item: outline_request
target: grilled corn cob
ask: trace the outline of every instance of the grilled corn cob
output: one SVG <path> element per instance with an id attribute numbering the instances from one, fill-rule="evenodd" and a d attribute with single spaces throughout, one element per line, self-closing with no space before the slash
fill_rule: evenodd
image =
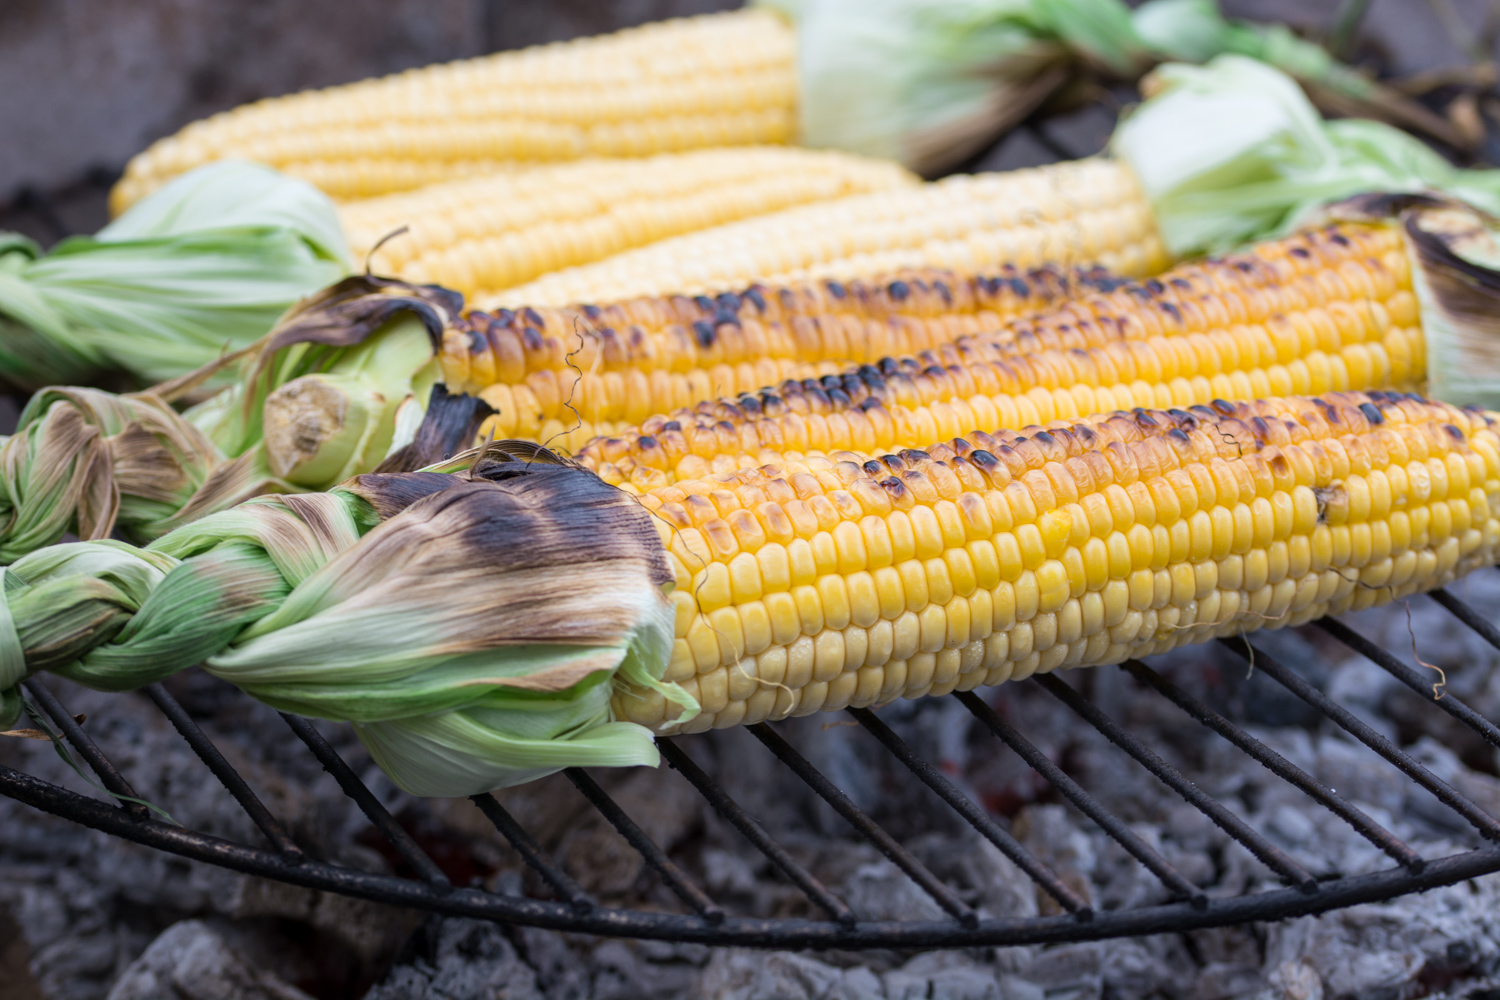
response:
<path id="1" fill-rule="evenodd" d="M 655 763 L 651 732 L 691 731 L 993 684 L 1063 667 L 1097 664 L 1398 599 L 1494 561 L 1500 541 L 1500 415 L 1380 392 L 1136 411 L 988 435 L 868 461 L 835 456 L 668 487 L 633 499 L 532 445 L 507 442 L 418 474 L 360 475 L 328 493 L 262 497 L 175 530 L 145 550 L 106 540 L 63 545 L 21 558 L 5 575 L 12 627 L 0 666 L 0 725 L 11 726 L 22 709 L 18 683 L 44 669 L 100 690 L 128 690 L 196 664 L 283 711 L 347 721 L 396 782 L 418 795 L 470 795 L 570 766 Z"/>
<path id="2" fill-rule="evenodd" d="M 258 101 L 189 125 L 132 159 L 110 199 L 116 214 L 172 177 L 205 163 L 228 158 L 257 160 L 312 182 L 337 199 L 361 198 L 519 165 L 601 156 L 637 156 L 696 147 L 788 142 L 795 136 L 797 88 L 792 28 L 764 9 L 664 21 L 610 34 L 433 66 L 351 84 Z"/>
<path id="3" fill-rule="evenodd" d="M 968 434 L 977 429 L 1021 426 L 1129 407 L 1182 407 L 1218 398 L 1239 399 L 1357 389 L 1417 389 L 1424 380 L 1425 347 L 1408 254 L 1398 227 L 1345 223 L 1262 244 L 1250 253 L 1184 266 L 1143 284 L 1131 283 L 1013 321 L 999 330 L 907 357 L 845 367 L 841 372 L 656 415 L 634 430 L 583 444 L 576 456 L 608 481 L 643 488 L 785 459 L 844 450 L 876 454 Z"/>
<path id="4" fill-rule="evenodd" d="M 825 277 L 846 278 L 928 266 L 975 273 L 1007 263 L 1026 268 L 1044 264 L 1098 264 L 1123 275 L 1140 276 L 1160 271 L 1169 261 L 1147 201 L 1129 167 L 1109 160 L 1091 159 L 1011 172 L 955 176 L 935 183 L 799 207 L 668 239 L 582 266 L 558 271 L 476 302 L 481 307 L 563 304 L 685 292 L 713 291 L 753 281 L 779 283 Z"/>
<path id="5" fill-rule="evenodd" d="M 793 206 L 855 194 L 915 186 L 918 179 L 894 163 L 844 154 L 783 147 L 753 147 L 664 154 L 643 159 L 590 160 L 453 182 L 343 205 L 340 214 L 353 256 L 359 261 L 390 232 L 407 225 L 411 232 L 387 243 L 369 260 L 373 270 L 418 282 L 438 283 L 471 297 L 496 292 L 559 268 L 581 264 L 669 236 Z"/>
<path id="6" fill-rule="evenodd" d="M 634 299 L 599 307 L 499 309 L 493 313 L 472 312 L 445 331 L 440 358 L 445 382 L 454 390 L 482 396 L 497 410 L 496 437 L 583 443 L 596 434 L 615 433 L 647 417 L 729 393 L 750 392 L 785 379 L 839 371 L 844 365 L 924 350 L 988 329 L 1085 291 L 1111 289 L 1121 282 L 1102 270 L 998 269 L 990 275 L 963 278 L 937 271 L 904 272 L 878 281 L 819 281 L 773 288 L 757 285 L 738 293 Z"/>
<path id="7" fill-rule="evenodd" d="M 662 732 L 703 730 L 996 684 L 1063 667 L 1105 664 L 1264 627 L 1289 626 L 1431 589 L 1496 559 L 1500 536 L 1500 415 L 1378 391 L 1124 412 L 969 437 L 876 459 L 837 453 L 644 492 L 675 575 L 676 644 L 664 681 L 678 683 L 700 702 L 702 713 L 681 725 L 658 691 L 624 690 L 614 699 L 618 714 Z"/>

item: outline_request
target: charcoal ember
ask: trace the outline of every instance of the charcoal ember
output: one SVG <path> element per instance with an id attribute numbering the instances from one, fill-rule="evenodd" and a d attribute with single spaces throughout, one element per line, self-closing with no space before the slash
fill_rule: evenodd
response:
<path id="1" fill-rule="evenodd" d="M 1025 979 L 1042 987 L 1048 997 L 1076 993 L 1088 996 L 1098 996 L 1102 989 L 1104 968 L 1107 961 L 1107 943 L 1083 942 L 1066 944 L 1038 950 L 1033 959 L 1018 970 Z"/>
<path id="2" fill-rule="evenodd" d="M 991 996 L 1054 1000 L 1247 1000 L 1484 997 L 1500 973 L 1500 878 L 1489 876 L 1458 886 L 1298 921 L 1120 941 L 932 952 L 765 953 L 653 942 L 613 941 L 464 921 L 417 916 L 204 868 L 112 840 L 0 800 L 0 901 L 25 929 L 35 973 L 48 999 L 102 1000 L 163 931 L 196 919 L 229 941 L 229 949 L 309 995 L 371 996 L 378 1000 L 486 1000 L 497 995 L 564 1000 L 591 998 Z M 1165 901 L 1164 886 L 949 698 L 882 707 L 879 718 L 1101 910 Z M 1388 869 L 1391 859 L 1295 789 L 1117 669 L 1060 674 L 1186 776 L 1318 877 Z M 845 715 L 794 719 L 776 729 L 967 903 L 989 917 L 1014 918 L 1056 912 L 1055 903 Z M 1177 870 L 1214 897 L 1279 888 L 1277 875 L 1038 685 L 1016 684 L 980 695 Z M 1458 853 L 1479 843 L 1474 831 L 1374 753 L 1332 725 L 1279 716 L 1247 699 L 1257 686 L 1280 687 L 1230 654 L 1199 647 L 1152 662 L 1175 682 L 1213 704 L 1429 858 Z M 938 906 L 744 729 L 680 738 L 676 742 L 815 876 L 866 918 L 941 919 Z M 371 871 L 400 872 L 402 863 L 270 711 L 204 677 L 187 674 L 172 689 L 310 853 Z M 599 769 L 592 775 L 671 856 L 733 914 L 827 918 L 672 771 Z M 1442 709 L 1306 628 L 1274 652 L 1485 810 L 1500 811 L 1494 755 L 1454 740 Z M 252 844 L 260 835 L 148 703 L 136 695 L 94 695 L 58 688 L 146 797 L 185 822 Z M 545 849 L 612 906 L 683 909 L 562 775 L 497 794 Z M 468 800 L 412 800 L 384 780 L 343 726 L 323 732 L 454 881 L 512 894 L 552 895 Z M 1482 651 L 1436 633 L 1446 613 L 1416 598 L 1411 602 L 1421 658 L 1445 665 L 1450 693 L 1500 718 L 1500 673 Z M 0 761 L 97 796 L 42 744 L 0 740 Z M 1404 611 L 1369 626 L 1394 651 L 1409 648 Z M 344 964 L 336 975 L 310 966 L 307 952 L 324 946 Z M 1325 665 L 1322 675 L 1294 663 L 1310 647 Z"/>
<path id="3" fill-rule="evenodd" d="M 108 994 L 107 1000 L 161 1000 L 169 997 L 175 1000 L 312 1000 L 308 995 L 238 952 L 213 928 L 201 920 L 177 922 L 165 931 L 124 971 Z"/>
<path id="4" fill-rule="evenodd" d="M 1322 979 L 1312 961 L 1306 957 L 1300 957 L 1283 962 L 1275 967 L 1268 978 L 1273 987 L 1284 1000 L 1324 1000 L 1325 993 Z"/>
<path id="5" fill-rule="evenodd" d="M 267 917 L 293 921 L 317 933 L 320 940 L 352 958 L 361 969 L 374 970 L 404 943 L 422 918 L 417 912 L 354 898 L 261 879 L 245 878 L 237 884 L 233 895 L 222 908 L 224 915 L 246 921 Z"/>
<path id="6" fill-rule="evenodd" d="M 1189 995 L 1198 1000 L 1231 1000 L 1235 998 L 1248 998 L 1263 995 L 1268 985 L 1258 963 L 1247 964 L 1216 962 L 1210 962 L 1199 969 L 1191 982 Z"/>
<path id="7" fill-rule="evenodd" d="M 1101 972 L 1101 995 L 1122 1000 L 1150 1000 L 1161 995 L 1164 987 L 1171 983 L 1180 975 L 1173 970 L 1193 968 L 1193 961 L 1179 937 L 1169 934 L 1116 941 L 1106 950 Z"/>
<path id="8" fill-rule="evenodd" d="M 1165 902 L 1172 898 L 1171 892 L 1118 843 L 1107 839 L 1102 843 L 1091 884 L 1098 905 L 1105 909 L 1117 909 Z M 1195 884 L 1204 885 L 1212 881 L 1214 874 L 1212 862 L 1205 854 L 1180 852 L 1169 848 L 1160 826 L 1136 823 L 1130 826 L 1131 831 L 1149 848 L 1164 859 Z"/>
<path id="9" fill-rule="evenodd" d="M 1094 891 L 1092 877 L 1098 864 L 1097 845 L 1068 814 L 1064 806 L 1040 804 L 1024 808 L 1014 825 L 1014 832 L 1029 851 L 1054 871 L 1062 881 L 1092 906 Z M 1039 889 L 1036 894 L 1041 911 L 1045 913 L 1061 912 L 1059 904 Z"/>
<path id="10" fill-rule="evenodd" d="M 768 863 L 760 855 L 748 856 L 742 853 L 716 848 L 708 848 L 701 853 L 701 863 L 705 878 L 706 887 L 718 897 L 729 896 L 745 897 L 755 894 L 759 883 L 758 874 L 765 869 Z"/>
<path id="11" fill-rule="evenodd" d="M 675 848 L 701 823 L 706 804 L 685 782 L 639 768 L 614 775 L 607 792 L 655 844 L 667 851 Z M 589 891 L 613 898 L 631 891 L 646 872 L 645 861 L 599 812 L 592 811 L 562 836 L 557 851 L 560 860 L 571 871 L 580 873 L 580 883 Z"/>
<path id="12" fill-rule="evenodd" d="M 724 949 L 717 951 L 703 972 L 702 995 L 706 1000 L 829 1000 L 858 997 L 842 990 L 844 974 L 839 968 L 813 958 L 786 952 L 767 954 L 747 950 Z"/>
<path id="13" fill-rule="evenodd" d="M 944 919 L 944 911 L 898 867 L 884 857 L 856 868 L 842 886 L 844 898 L 861 920 L 920 920 L 935 921 Z"/>
<path id="14" fill-rule="evenodd" d="M 126 970 L 166 930 L 185 919 L 214 916 L 256 929 L 282 972 L 301 961 L 303 946 L 324 952 L 321 980 L 345 985 L 367 983 L 379 975 L 411 928 L 411 917 L 403 911 L 265 881 L 148 849 L 35 811 L 0 796 L 0 904 L 22 929 L 34 977 L 47 1000 L 102 1000 Z M 366 870 L 386 871 L 382 858 L 350 841 L 365 819 L 305 749 L 274 711 L 203 674 L 188 672 L 169 685 L 229 760 L 308 853 Z M 85 729 L 130 780 L 139 796 L 186 826 L 251 845 L 264 844 L 261 832 L 157 709 L 141 695 L 91 692 L 52 678 L 51 683 L 70 711 L 86 715 Z M 5 738 L 0 741 L 0 762 L 85 795 L 102 798 L 104 793 L 69 767 L 48 742 Z M 361 763 L 363 755 L 347 727 L 329 727 L 326 734 L 349 761 Z"/>
<path id="15" fill-rule="evenodd" d="M 422 954 L 392 970 L 389 976 L 366 994 L 367 1000 L 472 1000 L 502 996 L 510 1000 L 546 1000 L 534 970 L 522 959 L 502 928 L 494 924 L 470 920 L 451 919 L 433 922 L 433 931 Z"/>
<path id="16" fill-rule="evenodd" d="M 907 845 L 913 855 L 946 884 L 955 889 L 963 900 L 989 918 L 1019 918 L 1036 916 L 1038 907 L 1034 883 L 993 844 L 971 829 L 952 836 L 934 833 L 921 836 Z"/>
<path id="17" fill-rule="evenodd" d="M 882 978 L 887 1000 L 923 1000 L 930 997 L 950 997 L 956 1000 L 1009 1000 L 1001 993 L 1001 986 L 995 971 L 975 962 L 962 952 L 934 951 L 914 958 L 900 968 L 886 972 Z"/>

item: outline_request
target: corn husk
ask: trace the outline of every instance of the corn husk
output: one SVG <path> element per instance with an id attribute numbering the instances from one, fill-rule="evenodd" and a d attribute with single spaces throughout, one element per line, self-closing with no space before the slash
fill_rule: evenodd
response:
<path id="1" fill-rule="evenodd" d="M 409 469 L 467 448 L 488 409 L 481 402 L 436 391 L 433 346 L 462 302 L 450 292 L 366 278 L 350 278 L 301 305 L 273 333 L 251 349 L 145 392 L 117 395 L 94 388 L 50 388 L 35 395 L 22 413 L 17 433 L 0 444 L 0 564 L 13 561 L 72 532 L 84 539 L 105 538 L 115 531 L 141 543 L 258 494 L 325 489 L 353 475 L 376 468 L 395 450 Z M 181 414 L 171 404 L 226 370 L 236 371 L 236 384 Z M 334 382 L 356 405 L 332 409 L 303 406 L 323 380 Z M 433 427 L 426 427 L 422 403 L 437 399 Z"/>
<path id="2" fill-rule="evenodd" d="M 797 24 L 801 141 L 808 146 L 844 149 L 898 161 L 929 176 L 957 166 L 1017 124 L 1088 67 L 1123 77 L 1137 75 L 1150 65 L 1150 56 L 1132 29 L 1129 10 L 1118 0 L 950 0 L 941 4 L 909 0 L 776 0 L 765 4 L 790 16 Z"/>
<path id="3" fill-rule="evenodd" d="M 847 0 L 761 0 L 797 22 L 801 141 L 810 146 L 838 148 L 894 159 L 929 176 L 956 168 L 1038 110 L 1060 110 L 1097 96 L 1100 83 L 1134 79 L 1162 60 L 1201 62 L 1229 53 L 1255 58 L 1293 75 L 1320 105 L 1339 114 L 1372 116 L 1462 147 L 1467 141 L 1449 122 L 1281 26 L 1225 19 L 1213 0 L 1152 0 L 1133 11 L 1120 0 Z"/>
<path id="4" fill-rule="evenodd" d="M 1303 224 L 1324 205 L 1362 192 L 1403 193 L 1441 191 L 1491 214 L 1500 213 L 1500 170 L 1458 170 L 1409 134 L 1372 120 L 1324 121 L 1291 77 L 1257 60 L 1227 54 L 1201 67 L 1171 63 L 1155 70 L 1156 93 L 1121 124 L 1111 143 L 1111 152 L 1131 165 L 1151 203 L 1162 236 L 1175 256 L 1225 251 L 1252 239 L 1284 234 Z"/>
<path id="5" fill-rule="evenodd" d="M 17 234 L 0 234 L 0 379 L 27 390 L 51 384 L 86 384 L 113 376 L 138 386 L 179 377 L 261 338 L 292 304 L 347 272 L 347 249 L 333 202 L 310 185 L 258 165 L 232 161 L 210 165 L 177 178 L 92 237 L 68 238 L 47 253 Z"/>
<path id="6" fill-rule="evenodd" d="M 1489 409 L 1500 408 L 1500 220 L 1458 200 L 1437 193 L 1360 195 L 1325 207 L 1311 221 L 1395 221 L 1401 228 L 1411 264 L 1412 285 L 1418 299 L 1426 357 L 1426 395 L 1459 405 L 1477 405 Z"/>
<path id="7" fill-rule="evenodd" d="M 1201 63 L 1220 55 L 1233 54 L 1249 57 L 1277 68 L 1296 79 L 1306 93 L 1324 112 L 1346 116 L 1371 118 L 1433 138 L 1460 149 L 1472 146 L 1469 138 L 1445 118 L 1363 72 L 1338 61 L 1321 46 L 1295 35 L 1285 24 L 1260 24 L 1224 18 L 1214 0 L 1149 0 L 1134 11 L 1131 20 L 1138 37 L 1159 59 Z"/>
<path id="8" fill-rule="evenodd" d="M 423 795 L 471 795 L 571 766 L 656 764 L 658 752 L 646 728 L 614 720 L 609 702 L 617 683 L 654 688 L 687 714 L 697 706 L 678 686 L 660 682 L 673 642 L 673 616 L 663 590 L 673 579 L 651 517 L 632 498 L 531 445 L 497 446 L 449 462 L 467 471 L 363 475 L 330 492 L 259 498 L 174 531 L 145 550 L 108 540 L 53 546 L 9 566 L 0 609 L 0 691 L 42 668 L 102 690 L 124 690 L 159 679 L 195 663 L 281 710 L 351 722 L 379 764 L 403 789 Z"/>

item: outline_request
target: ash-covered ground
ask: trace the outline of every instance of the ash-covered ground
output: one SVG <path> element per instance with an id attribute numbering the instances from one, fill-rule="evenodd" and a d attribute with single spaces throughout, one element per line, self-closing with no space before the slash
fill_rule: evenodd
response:
<path id="1" fill-rule="evenodd" d="M 1500 998 L 1500 875 L 1313 918 L 1183 934 L 1055 946 L 917 952 L 789 953 L 607 940 L 433 917 L 266 882 L 131 846 L 0 798 L 0 903 L 23 942 L 32 980 L 23 980 L 0 918 L 0 998 L 64 1000 L 343 1000 L 536 1000 L 700 997 L 741 1000 L 1181 998 L 1185 1000 Z M 1194 647 L 1152 664 L 1350 800 L 1430 859 L 1477 847 L 1478 835 L 1451 811 L 1263 674 L 1221 647 Z M 1070 806 L 952 698 L 887 706 L 879 714 L 1102 910 L 1166 900 L 1161 883 Z M 1065 679 L 1319 878 L 1382 870 L 1392 862 L 1352 829 L 1115 667 L 1067 673 Z M 1279 884 L 1258 860 L 1035 684 L 1023 683 L 983 693 L 1000 712 L 1181 871 L 1216 896 L 1258 891 Z M 1051 913 L 1056 905 L 843 714 L 782 723 L 779 730 L 971 904 L 991 916 Z M 743 730 L 678 741 L 814 873 L 868 919 L 940 918 L 938 907 Z M 200 673 L 176 677 L 170 687 L 311 853 L 370 871 L 400 871 L 400 863 L 275 713 Z M 1261 646 L 1397 742 L 1485 810 L 1500 817 L 1500 757 L 1482 740 L 1384 672 L 1312 629 L 1261 635 Z M 637 822 L 733 914 L 820 916 L 673 771 L 594 772 Z M 259 833 L 155 708 L 139 695 L 101 695 L 57 685 L 69 707 L 147 798 L 187 826 L 254 844 Z M 680 911 L 681 905 L 561 776 L 500 794 L 505 804 L 601 903 Z M 468 800 L 413 800 L 386 782 L 344 728 L 326 726 L 328 735 L 455 882 L 545 897 L 545 889 Z M 1500 719 L 1500 655 L 1428 598 L 1400 605 L 1347 620 L 1415 666 L 1416 656 L 1447 671 L 1447 690 L 1492 719 Z M 0 762 L 89 793 L 90 789 L 43 742 L 0 739 Z M 1487 614 L 1500 617 L 1500 571 L 1483 571 L 1451 589 Z"/>

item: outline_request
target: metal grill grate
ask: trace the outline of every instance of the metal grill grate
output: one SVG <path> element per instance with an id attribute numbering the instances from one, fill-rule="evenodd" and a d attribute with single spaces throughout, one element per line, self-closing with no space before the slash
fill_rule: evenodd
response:
<path id="1" fill-rule="evenodd" d="M 952 694 L 980 723 L 1164 885 L 1173 901 L 1120 910 L 1097 910 L 870 710 L 849 710 L 858 725 L 1058 904 L 1058 915 L 1009 919 L 984 919 L 769 724 L 754 725 L 750 731 L 783 765 L 919 886 L 947 914 L 943 920 L 864 921 L 788 853 L 692 759 L 693 737 L 662 738 L 662 757 L 827 918 L 769 919 L 733 916 L 696 884 L 586 772 L 572 768 L 566 777 L 682 902 L 682 913 L 636 911 L 599 906 L 569 873 L 549 859 L 523 825 L 491 795 L 474 796 L 475 804 L 557 897 L 548 901 L 456 887 L 307 719 L 282 717 L 416 876 L 372 874 L 307 857 L 189 715 L 160 684 L 145 692 L 262 831 L 265 845 L 242 844 L 164 823 L 136 802 L 131 785 L 49 689 L 33 679 L 25 683 L 31 696 L 122 806 L 84 796 L 0 765 L 0 792 L 40 809 L 150 847 L 262 877 L 426 911 L 595 934 L 738 945 L 829 948 L 1007 945 L 1136 935 L 1299 916 L 1410 893 L 1500 871 L 1500 820 L 1489 815 L 1375 729 L 1252 643 L 1224 641 L 1262 673 L 1379 755 L 1477 831 L 1482 845 L 1463 854 L 1426 859 L 1355 805 L 1143 662 L 1127 662 L 1120 669 L 1283 779 L 1347 824 L 1391 859 L 1393 866 L 1374 873 L 1320 880 L 1155 753 L 1150 746 L 1056 675 L 1025 680 L 1055 698 L 1253 854 L 1283 881 L 1282 887 L 1230 898 L 1211 898 L 1037 748 L 1021 731 L 973 693 Z M 1500 749 L 1500 728 L 1450 694 L 1434 702 L 1429 680 L 1388 651 L 1334 619 L 1317 626 Z M 1470 606 L 1439 590 L 1433 599 L 1498 650 L 1500 632 Z"/>
<path id="2" fill-rule="evenodd" d="M 1007 945 L 1085 940 L 1187 930 L 1306 915 L 1416 892 L 1500 871 L 1500 823 L 1392 742 L 1252 643 L 1224 641 L 1263 674 L 1376 753 L 1478 832 L 1482 846 L 1458 855 L 1426 859 L 1355 805 L 1145 663 L 1130 660 L 1119 668 L 1339 818 L 1391 859 L 1391 867 L 1368 874 L 1320 880 L 1164 760 L 1143 741 L 1056 675 L 1021 682 L 1044 690 L 1203 814 L 1283 880 L 1283 887 L 1230 898 L 1210 897 L 983 700 L 971 692 L 950 695 L 1066 800 L 1162 883 L 1173 901 L 1127 909 L 1097 910 L 870 710 L 849 710 L 854 720 L 919 781 L 1010 860 L 1058 905 L 1057 916 L 984 919 L 767 723 L 750 730 L 772 755 L 920 887 L 947 914 L 944 920 L 864 921 L 788 852 L 692 758 L 692 737 L 660 739 L 663 762 L 678 773 L 827 919 L 767 919 L 733 916 L 698 886 L 584 770 L 570 769 L 566 777 L 683 903 L 684 913 L 634 911 L 600 906 L 570 874 L 549 858 L 526 828 L 491 795 L 473 796 L 476 806 L 556 897 L 547 901 L 456 887 L 307 719 L 282 717 L 416 877 L 369 873 L 309 857 L 177 701 L 159 684 L 144 692 L 261 830 L 264 845 L 239 843 L 161 822 L 139 803 L 131 785 L 50 690 L 33 679 L 25 684 L 31 697 L 120 804 L 93 799 L 0 764 L 0 792 L 40 810 L 158 850 L 268 879 L 436 913 L 600 935 L 781 948 L 864 948 Z M 1450 694 L 1434 702 L 1429 679 L 1337 620 L 1324 620 L 1317 626 L 1500 750 L 1500 728 Z M 102 172 L 47 195 L 29 192 L 7 208 L 11 217 L 34 216 L 41 234 L 57 238 L 71 231 L 58 207 L 76 196 L 102 193 L 113 178 Z M 1500 651 L 1500 628 L 1445 591 L 1430 595 L 1462 624 Z M 1028 119 L 1019 132 L 1046 153 L 1034 162 L 1079 156 L 1042 123 Z M 995 168 L 987 153 L 969 166 Z"/>

